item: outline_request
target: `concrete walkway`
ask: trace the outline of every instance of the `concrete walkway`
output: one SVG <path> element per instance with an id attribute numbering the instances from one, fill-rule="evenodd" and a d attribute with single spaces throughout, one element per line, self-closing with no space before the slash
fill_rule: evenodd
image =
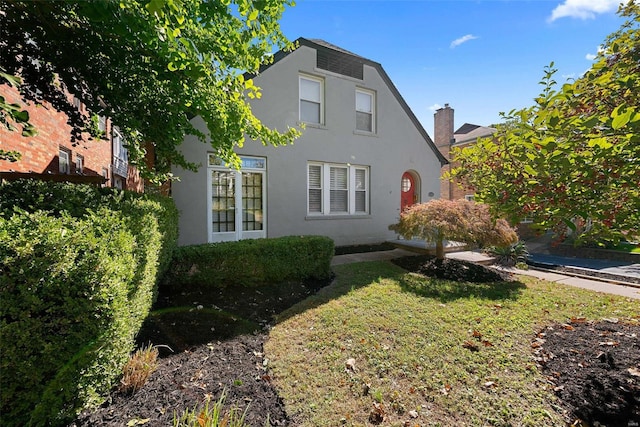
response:
<path id="1" fill-rule="evenodd" d="M 526 275 L 566 285 L 578 287 L 598 292 L 618 295 L 636 299 L 640 299 L 640 285 L 629 286 L 590 279 L 531 269 L 527 270 L 523 270 L 512 268 L 502 268 L 505 270 L 515 274 Z M 348 263 L 372 261 L 387 260 L 404 256 L 415 255 L 417 253 L 403 249 L 396 249 L 388 251 L 373 252 L 333 256 L 332 265 L 338 265 Z M 448 252 L 445 257 L 480 263 L 485 263 L 489 262 L 491 258 L 481 253 L 473 251 Z"/>

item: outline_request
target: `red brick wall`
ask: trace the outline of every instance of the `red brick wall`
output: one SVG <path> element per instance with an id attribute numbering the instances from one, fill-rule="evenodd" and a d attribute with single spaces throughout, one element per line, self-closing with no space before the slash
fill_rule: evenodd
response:
<path id="1" fill-rule="evenodd" d="M 451 200 L 464 199 L 468 195 L 472 195 L 476 192 L 474 189 L 466 188 L 461 188 L 458 180 L 453 180 L 450 185 L 451 191 Z M 461 149 L 471 145 L 475 143 L 475 141 L 456 145 L 456 147 Z M 454 169 L 459 166 L 459 162 L 454 162 L 452 161 L 450 165 Z"/>
<path id="2" fill-rule="evenodd" d="M 107 186 L 113 186 L 111 169 L 112 155 L 111 139 L 100 140 L 96 139 L 90 140 L 89 135 L 84 135 L 82 140 L 71 144 L 71 128 L 67 123 L 67 116 L 63 113 L 57 111 L 46 103 L 42 105 L 27 104 L 21 99 L 17 90 L 9 86 L 0 85 L 0 93 L 8 102 L 21 104 L 29 113 L 31 122 L 38 131 L 38 135 L 31 137 L 23 137 L 19 126 L 17 131 L 8 131 L 5 127 L 0 127 L 0 148 L 7 151 L 19 151 L 23 157 L 17 162 L 12 162 L 0 160 L 0 171 L 32 172 L 37 173 L 59 173 L 59 149 L 64 149 L 69 153 L 70 173 L 76 173 L 75 163 L 78 156 L 82 156 L 84 165 L 83 170 L 83 175 L 103 175 L 103 169 L 107 170 Z M 143 191 L 143 185 L 135 168 L 129 168 L 130 176 L 127 180 L 127 188 L 136 191 Z M 111 136 L 110 120 L 107 120 L 107 126 L 106 135 Z M 87 113 L 82 105 L 81 111 Z"/>

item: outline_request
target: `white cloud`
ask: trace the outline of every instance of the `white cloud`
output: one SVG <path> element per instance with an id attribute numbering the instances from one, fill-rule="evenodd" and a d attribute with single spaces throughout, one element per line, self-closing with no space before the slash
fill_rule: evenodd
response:
<path id="1" fill-rule="evenodd" d="M 429 110 L 434 111 L 438 110 L 439 109 L 443 107 L 441 105 L 436 103 L 436 104 L 433 105 L 429 107 Z"/>
<path id="2" fill-rule="evenodd" d="M 586 54 L 585 58 L 590 61 L 592 61 L 598 56 L 596 55 L 602 53 L 604 50 L 603 46 L 601 44 L 597 49 L 597 54 L 594 54 L 590 53 Z"/>
<path id="3" fill-rule="evenodd" d="M 450 47 L 450 48 L 454 48 L 468 41 L 473 40 L 478 38 L 478 37 L 471 34 L 469 34 L 455 40 L 451 42 Z"/>
<path id="4" fill-rule="evenodd" d="M 564 0 L 564 3 L 558 6 L 553 10 L 551 15 L 548 20 L 551 22 L 557 19 L 565 17 L 584 19 L 594 19 L 597 13 L 599 14 L 617 11 L 618 6 L 622 0 Z"/>

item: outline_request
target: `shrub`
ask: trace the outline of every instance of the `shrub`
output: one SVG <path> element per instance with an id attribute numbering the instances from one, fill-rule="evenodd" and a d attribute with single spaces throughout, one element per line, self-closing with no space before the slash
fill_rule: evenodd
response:
<path id="1" fill-rule="evenodd" d="M 150 376 L 157 368 L 157 359 L 159 352 L 156 347 L 150 345 L 139 349 L 133 354 L 129 358 L 123 370 L 123 376 L 120 382 L 120 390 L 125 393 L 134 393 L 140 389 L 147 381 Z"/>
<path id="2" fill-rule="evenodd" d="M 334 252 L 334 244 L 330 238 L 318 236 L 291 236 L 278 238 L 247 240 L 180 247 L 176 250 L 173 263 L 167 277 L 168 282 L 183 285 L 225 286 L 230 285 L 255 286 L 262 284 L 272 284 L 292 280 L 299 280 L 309 278 L 322 279 L 330 277 L 331 273 L 330 263 Z"/>
<path id="3" fill-rule="evenodd" d="M 244 427 L 248 426 L 245 422 L 246 412 L 241 413 L 238 407 L 234 407 L 225 412 L 223 408 L 226 395 L 224 390 L 219 400 L 212 404 L 208 398 L 206 401 L 204 407 L 200 408 L 196 407 L 192 409 L 187 409 L 180 415 L 174 412 L 173 427 Z"/>
<path id="4" fill-rule="evenodd" d="M 503 219 L 492 220 L 487 205 L 464 200 L 454 200 L 436 199 L 425 203 L 413 205 L 401 214 L 399 223 L 391 225 L 388 227 L 407 239 L 417 237 L 436 244 L 436 258 L 444 259 L 444 240 L 450 240 L 478 246 L 493 245 L 507 245 L 517 241 L 517 235 L 514 229 Z"/>
<path id="5" fill-rule="evenodd" d="M 486 252 L 495 258 L 495 263 L 505 266 L 514 266 L 520 263 L 525 263 L 529 254 L 526 245 L 523 241 L 519 241 L 514 244 L 502 246 L 493 246 L 488 248 Z"/>
<path id="6" fill-rule="evenodd" d="M 177 212 L 171 201 L 129 193 L 84 186 L 23 180 L 1 185 L 0 200 L 0 338 L 2 345 L 0 357 L 1 425 L 62 425 L 84 408 L 99 404 L 121 373 L 134 344 L 134 338 L 150 309 L 162 269 L 168 267 L 177 234 Z"/>

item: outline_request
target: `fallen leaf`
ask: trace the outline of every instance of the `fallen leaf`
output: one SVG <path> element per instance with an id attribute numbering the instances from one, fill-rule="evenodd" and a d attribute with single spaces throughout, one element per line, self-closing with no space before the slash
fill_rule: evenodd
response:
<path id="1" fill-rule="evenodd" d="M 474 330 L 472 336 L 476 338 L 480 338 L 482 337 L 482 333 L 478 332 L 480 331 Z"/>
<path id="2" fill-rule="evenodd" d="M 604 342 L 600 342 L 599 345 L 602 346 L 618 346 L 619 344 L 619 342 L 615 341 L 608 341 Z"/>
<path id="3" fill-rule="evenodd" d="M 573 331 L 571 330 L 575 330 L 576 329 L 572 326 L 568 324 L 562 324 L 562 328 L 566 330 Z"/>
<path id="4" fill-rule="evenodd" d="M 633 368 L 629 368 L 628 371 L 632 376 L 635 376 L 640 377 L 640 369 L 639 369 L 632 367 Z"/>
<path id="5" fill-rule="evenodd" d="M 357 370 L 355 365 L 356 361 L 354 358 L 349 358 L 345 363 L 346 369 L 347 371 L 356 372 L 356 370 Z"/>
<path id="6" fill-rule="evenodd" d="M 493 345 L 490 341 L 486 340 L 483 340 L 482 343 L 485 347 L 492 347 Z"/>
<path id="7" fill-rule="evenodd" d="M 472 351 L 479 351 L 479 347 L 475 344 L 469 341 L 465 341 L 462 346 Z"/>
<path id="8" fill-rule="evenodd" d="M 492 381 L 488 381 L 483 384 L 484 387 L 489 388 L 493 387 L 496 384 Z"/>
<path id="9" fill-rule="evenodd" d="M 444 395 L 448 395 L 450 390 L 451 390 L 451 385 L 449 384 L 445 384 L 445 386 L 439 391 Z"/>
<path id="10" fill-rule="evenodd" d="M 571 323 L 576 323 L 581 324 L 586 323 L 586 318 L 584 317 L 572 317 L 570 320 Z"/>
<path id="11" fill-rule="evenodd" d="M 410 412 L 408 413 L 411 418 L 417 418 L 419 415 L 417 411 L 413 410 L 410 410 L 412 411 L 408 411 Z"/>
<path id="12" fill-rule="evenodd" d="M 375 401 L 374 406 L 374 407 L 370 413 L 369 417 L 369 421 L 373 424 L 381 424 L 384 420 L 386 413 L 382 404 Z"/>
<path id="13" fill-rule="evenodd" d="M 602 320 L 606 322 L 612 323 L 616 324 L 619 323 L 619 319 L 617 318 L 603 318 Z"/>
<path id="14" fill-rule="evenodd" d="M 150 420 L 149 418 L 143 419 L 142 419 L 135 418 L 127 422 L 127 426 L 130 427 L 138 425 L 143 425 L 149 422 Z"/>

